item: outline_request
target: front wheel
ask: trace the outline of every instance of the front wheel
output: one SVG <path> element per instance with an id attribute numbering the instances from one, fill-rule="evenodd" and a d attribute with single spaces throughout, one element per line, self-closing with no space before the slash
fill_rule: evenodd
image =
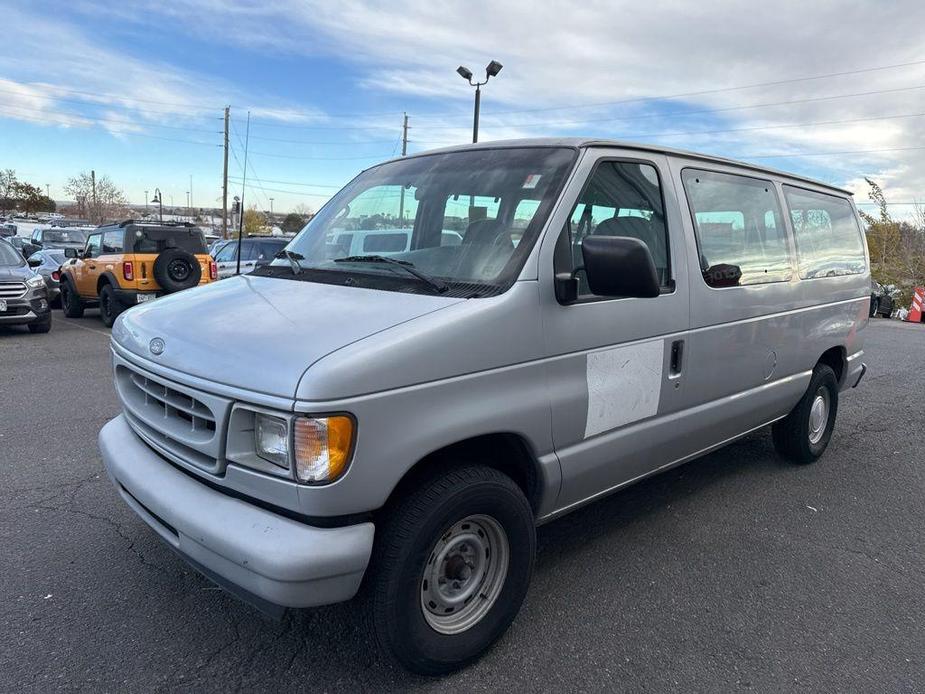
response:
<path id="1" fill-rule="evenodd" d="M 69 281 L 63 281 L 60 287 L 60 299 L 64 315 L 69 318 L 79 318 L 83 316 L 84 312 L 84 306 L 83 302 Z"/>
<path id="2" fill-rule="evenodd" d="M 535 553 L 535 525 L 532 510 L 522 491 L 509 477 L 489 467 L 473 466 L 456 469 L 431 479 L 402 500 L 381 524 L 368 583 L 376 636 L 382 648 L 409 669 L 420 674 L 437 675 L 452 672 L 477 658 L 505 632 L 518 612 L 530 583 Z"/>
<path id="3" fill-rule="evenodd" d="M 838 404 L 838 381 L 832 368 L 824 364 L 818 364 L 814 369 L 808 389 L 801 399 L 788 416 L 774 424 L 772 428 L 772 437 L 776 449 L 783 457 L 800 464 L 806 464 L 814 462 L 823 454 L 830 440 L 836 419 Z"/>

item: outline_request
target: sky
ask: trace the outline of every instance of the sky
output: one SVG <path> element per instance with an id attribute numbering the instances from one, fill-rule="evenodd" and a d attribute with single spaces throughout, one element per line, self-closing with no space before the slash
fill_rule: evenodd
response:
<path id="1" fill-rule="evenodd" d="M 504 69 L 483 88 L 480 141 L 553 135 L 602 137 L 659 144 L 756 162 L 850 188 L 859 204 L 868 202 L 867 176 L 879 182 L 900 218 L 925 197 L 925 51 L 921 38 L 925 6 L 920 0 L 890 2 L 662 2 L 509 0 L 504 2 L 399 0 L 387 2 L 288 0 L 199 0 L 92 2 L 85 0 L 0 0 L 4 29 L 0 47 L 0 164 L 64 201 L 66 179 L 86 169 L 108 175 L 137 206 L 159 188 L 166 204 L 185 205 L 190 187 L 195 208 L 221 204 L 223 108 L 231 106 L 230 195 L 241 195 L 245 140 L 248 146 L 245 204 L 281 212 L 303 205 L 315 209 L 361 169 L 400 154 L 403 112 L 409 115 L 409 153 L 471 141 L 473 91 L 454 70 L 465 64 L 479 77 L 494 58 Z"/>

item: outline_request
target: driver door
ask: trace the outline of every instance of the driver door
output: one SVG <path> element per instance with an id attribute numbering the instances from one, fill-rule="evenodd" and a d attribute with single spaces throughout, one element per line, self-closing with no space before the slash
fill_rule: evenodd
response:
<path id="1" fill-rule="evenodd" d="M 101 253 L 102 233 L 89 234 L 83 257 L 76 261 L 74 274 L 77 291 L 80 296 L 87 298 L 96 298 L 96 287 L 99 274 L 97 259 Z"/>

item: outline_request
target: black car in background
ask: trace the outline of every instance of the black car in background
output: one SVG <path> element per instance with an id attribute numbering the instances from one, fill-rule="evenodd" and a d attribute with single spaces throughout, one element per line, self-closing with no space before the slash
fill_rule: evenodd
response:
<path id="1" fill-rule="evenodd" d="M 44 280 L 30 268 L 25 259 L 7 240 L 0 239 L 0 326 L 13 325 L 27 325 L 31 333 L 47 333 L 51 328 L 51 311 L 47 297 L 47 290 Z"/>
<path id="2" fill-rule="evenodd" d="M 872 280 L 871 285 L 871 299 L 869 316 L 872 317 L 879 315 L 885 318 L 890 318 L 894 307 L 894 303 L 889 291 L 882 285 Z"/>

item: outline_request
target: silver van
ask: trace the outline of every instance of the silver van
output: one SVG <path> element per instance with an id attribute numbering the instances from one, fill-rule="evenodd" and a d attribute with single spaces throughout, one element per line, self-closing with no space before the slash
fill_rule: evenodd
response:
<path id="1" fill-rule="evenodd" d="M 103 427 L 99 439 L 104 464 L 121 497 L 163 540 L 214 581 L 269 612 L 348 600 L 359 594 L 383 649 L 416 672 L 442 674 L 474 660 L 510 626 L 531 583 L 536 526 L 657 472 L 696 458 L 769 424 L 779 453 L 796 463 L 811 463 L 824 453 L 832 435 L 841 391 L 856 386 L 864 374 L 863 337 L 868 321 L 870 275 L 864 234 L 850 193 L 825 184 L 729 160 L 651 146 L 581 139 L 541 139 L 471 145 L 397 159 L 366 170 L 335 195 L 272 264 L 243 276 L 182 292 L 126 311 L 112 328 L 112 362 L 123 413 Z M 409 250 L 387 255 L 345 249 L 331 258 L 329 235 L 342 229 L 413 229 Z M 457 229 L 462 242 L 442 232 Z"/>

